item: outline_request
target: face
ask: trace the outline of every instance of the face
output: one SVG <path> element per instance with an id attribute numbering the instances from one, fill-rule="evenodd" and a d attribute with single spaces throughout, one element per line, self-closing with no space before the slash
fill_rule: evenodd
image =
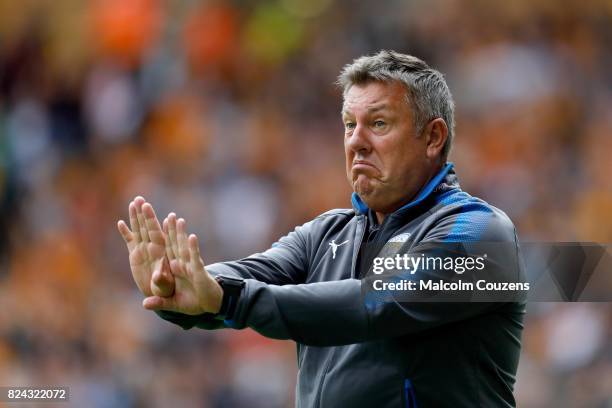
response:
<path id="1" fill-rule="evenodd" d="M 427 157 L 427 138 L 416 134 L 412 110 L 409 106 L 405 87 L 399 82 L 370 82 L 360 85 L 353 85 L 345 96 L 342 115 L 345 131 L 344 141 L 347 177 L 354 190 L 371 209 L 380 214 L 389 214 L 411 200 L 427 181 L 431 174 L 432 166 Z"/>

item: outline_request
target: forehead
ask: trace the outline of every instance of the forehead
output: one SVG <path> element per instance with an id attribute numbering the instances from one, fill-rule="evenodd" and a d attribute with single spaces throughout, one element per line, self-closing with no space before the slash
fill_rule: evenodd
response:
<path id="1" fill-rule="evenodd" d="M 342 114 L 355 113 L 362 111 L 371 112 L 369 111 L 392 110 L 403 110 L 408 108 L 406 101 L 407 94 L 405 86 L 401 83 L 397 81 L 385 82 L 375 81 L 371 81 L 366 83 L 352 85 L 346 93 L 344 98 L 342 110 Z"/>

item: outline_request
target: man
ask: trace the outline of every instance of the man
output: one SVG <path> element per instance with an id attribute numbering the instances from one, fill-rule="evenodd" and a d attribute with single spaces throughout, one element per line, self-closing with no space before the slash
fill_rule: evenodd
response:
<path id="1" fill-rule="evenodd" d="M 431 302 L 367 301 L 362 294 L 362 278 L 368 274 L 370 259 L 390 242 L 400 242 L 405 253 L 437 256 L 446 251 L 443 242 L 505 242 L 509 257 L 520 252 L 513 224 L 503 212 L 460 190 L 452 165 L 446 162 L 453 138 L 454 108 L 451 94 L 441 74 L 416 57 L 384 50 L 373 56 L 361 57 L 345 67 L 339 78 L 344 98 L 342 114 L 347 177 L 354 190 L 351 210 L 332 210 L 299 227 L 264 252 L 236 261 L 203 266 L 196 235 L 187 236 L 185 221 L 170 213 L 161 229 L 151 205 L 139 196 L 130 205 L 131 231 L 122 220 L 118 226 L 128 246 L 134 279 L 145 296 L 143 306 L 186 329 L 196 326 L 205 329 L 250 327 L 266 337 L 295 340 L 298 348 L 298 379 L 296 401 L 298 407 L 442 407 L 496 407 L 516 405 L 512 393 L 519 356 L 524 304 L 515 302 L 481 303 Z M 433 272 L 422 269 L 411 275 L 425 278 Z"/>

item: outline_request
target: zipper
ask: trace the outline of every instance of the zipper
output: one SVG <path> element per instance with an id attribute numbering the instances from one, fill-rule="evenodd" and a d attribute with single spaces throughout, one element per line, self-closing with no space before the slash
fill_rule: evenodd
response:
<path id="1" fill-rule="evenodd" d="M 357 226 L 358 230 L 357 230 L 356 235 L 359 237 L 355 241 L 353 249 L 353 254 L 351 268 L 351 278 L 355 279 L 359 279 L 360 277 L 356 275 L 357 260 L 366 231 L 367 217 L 362 215 L 360 219 Z M 359 228 L 361 228 L 361 231 L 359 231 Z"/>
<path id="2" fill-rule="evenodd" d="M 397 228 L 391 231 L 388 227 L 391 222 L 391 216 L 387 216 L 382 223 L 373 225 L 368 225 L 370 222 L 369 216 L 364 216 L 364 222 L 363 231 L 359 243 L 359 247 L 356 258 L 359 262 L 359 275 L 357 275 L 353 269 L 353 278 L 363 279 L 367 274 L 369 270 L 368 266 L 372 263 L 374 257 L 378 255 L 383 248 L 386 242 L 393 234 Z M 362 253 L 360 247 L 365 243 L 368 247 L 368 250 Z M 357 267 L 354 260 L 353 268 Z M 366 270 L 361 270 L 362 267 Z"/>
<path id="3" fill-rule="evenodd" d="M 404 395 L 405 407 L 408 408 L 418 408 L 415 395 L 414 390 L 412 383 L 409 379 L 405 379 L 404 382 Z"/>
<path id="4" fill-rule="evenodd" d="M 360 217 L 362 217 L 358 222 L 356 234 L 357 238 L 354 243 L 353 249 L 353 253 L 351 269 L 351 278 L 359 278 L 355 275 L 356 263 L 357 259 L 363 239 L 365 235 L 366 228 L 365 227 L 366 224 L 364 215 Z M 321 406 L 322 390 L 323 385 L 330 366 L 333 360 L 337 350 L 335 347 L 330 352 L 329 356 L 324 367 L 317 389 L 316 401 L 315 406 L 319 407 Z M 361 231 L 358 230 L 361 228 Z"/>

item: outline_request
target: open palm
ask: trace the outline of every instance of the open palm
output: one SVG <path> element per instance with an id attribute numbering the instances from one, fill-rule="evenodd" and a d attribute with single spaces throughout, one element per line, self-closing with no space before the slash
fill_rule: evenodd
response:
<path id="1" fill-rule="evenodd" d="M 152 206 L 139 196 L 132 201 L 129 206 L 129 215 L 131 231 L 123 220 L 119 221 L 118 228 L 126 243 L 129 254 L 129 261 L 134 281 L 142 293 L 147 297 L 154 295 L 166 297 L 172 295 L 175 289 L 175 282 L 169 267 L 166 251 L 166 238 L 160 226 Z"/>
<path id="2" fill-rule="evenodd" d="M 171 272 L 175 280 L 175 289 L 173 295 L 166 297 L 152 296 L 144 300 L 143 304 L 145 308 L 153 310 L 168 310 L 191 315 L 196 315 L 204 313 L 218 313 L 224 292 L 216 281 L 206 270 L 204 263 L 200 255 L 197 236 L 193 234 L 187 237 L 185 219 L 177 219 L 175 214 L 171 213 L 163 222 L 164 231 L 167 238 L 165 252 L 168 256 Z"/>

